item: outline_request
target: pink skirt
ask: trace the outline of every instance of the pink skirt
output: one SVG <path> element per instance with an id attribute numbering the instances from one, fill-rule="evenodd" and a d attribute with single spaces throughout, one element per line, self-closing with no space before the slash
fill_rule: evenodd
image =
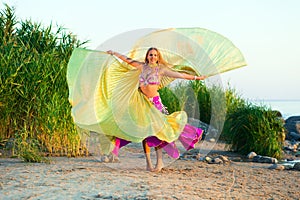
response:
<path id="1" fill-rule="evenodd" d="M 194 148 L 196 143 L 201 139 L 203 131 L 202 129 L 196 127 L 189 124 L 186 124 L 183 130 L 178 139 L 182 144 L 186 150 L 189 150 Z M 149 147 L 153 147 L 162 148 L 167 152 L 167 154 L 173 158 L 179 158 L 180 154 L 178 149 L 176 146 L 175 142 L 167 143 L 169 142 L 163 141 L 154 136 L 150 136 L 150 137 L 144 139 Z M 162 104 L 160 96 L 156 96 L 154 97 L 149 99 L 158 110 L 167 115 L 168 113 L 166 107 Z M 130 143 L 131 142 L 120 138 L 116 138 L 115 143 L 115 149 L 111 152 L 117 156 L 118 156 L 119 149 L 124 146 Z"/>

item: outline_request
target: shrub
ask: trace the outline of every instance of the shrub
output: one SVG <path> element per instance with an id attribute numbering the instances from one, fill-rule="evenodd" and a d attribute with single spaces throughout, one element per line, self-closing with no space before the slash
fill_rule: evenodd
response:
<path id="1" fill-rule="evenodd" d="M 223 130 L 230 145 L 233 150 L 246 154 L 253 151 L 261 155 L 265 155 L 277 158 L 281 158 L 282 154 L 283 131 L 283 124 L 282 120 L 277 117 L 276 113 L 269 109 L 263 106 L 256 106 L 249 103 L 245 103 L 245 104 L 238 107 L 227 115 L 226 122 Z"/>

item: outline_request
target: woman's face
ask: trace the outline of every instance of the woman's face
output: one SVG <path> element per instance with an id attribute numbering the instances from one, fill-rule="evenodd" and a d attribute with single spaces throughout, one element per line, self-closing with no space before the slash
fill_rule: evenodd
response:
<path id="1" fill-rule="evenodd" d="M 150 50 L 148 53 L 147 57 L 149 64 L 156 64 L 158 61 L 158 54 L 156 50 Z"/>

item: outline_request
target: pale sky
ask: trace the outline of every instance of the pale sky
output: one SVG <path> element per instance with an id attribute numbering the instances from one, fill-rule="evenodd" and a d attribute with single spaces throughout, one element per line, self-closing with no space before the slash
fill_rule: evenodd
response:
<path id="1" fill-rule="evenodd" d="M 225 73 L 221 76 L 225 86 L 229 81 L 229 85 L 245 98 L 258 100 L 275 99 L 300 99 L 300 11 L 300 0 L 151 0 L 147 1 L 141 0 L 87 0 L 83 1 L 67 0 L 1 0 L 0 9 L 4 8 L 4 3 L 15 7 L 17 17 L 22 20 L 29 19 L 47 26 L 51 23 L 60 25 L 78 36 L 80 40 L 91 40 L 86 46 L 93 49 L 115 36 L 130 31 L 149 28 L 158 29 L 186 27 L 199 27 L 215 31 L 231 40 L 241 51 L 246 59 L 248 66 Z"/>

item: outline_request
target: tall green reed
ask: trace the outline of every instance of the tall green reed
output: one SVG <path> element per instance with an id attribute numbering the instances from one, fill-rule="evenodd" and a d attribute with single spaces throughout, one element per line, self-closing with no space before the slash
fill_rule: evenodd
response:
<path id="1" fill-rule="evenodd" d="M 0 23 L 1 27 L 0 32 L 1 39 L 0 56 L 1 69 L 0 84 L 0 140 L 11 138 L 15 138 L 16 145 L 15 146 L 17 154 L 22 155 L 22 146 L 28 145 L 34 149 L 54 155 L 63 155 L 74 156 L 80 154 L 80 140 L 73 123 L 70 112 L 70 105 L 68 101 L 68 89 L 66 79 L 66 69 L 69 58 L 74 48 L 84 45 L 87 42 L 80 42 L 75 36 L 70 33 L 66 33 L 62 27 L 58 27 L 54 32 L 52 25 L 45 27 L 38 23 L 34 23 L 29 20 L 23 21 L 18 21 L 14 13 L 14 9 L 5 4 L 6 8 L 0 12 Z"/>

